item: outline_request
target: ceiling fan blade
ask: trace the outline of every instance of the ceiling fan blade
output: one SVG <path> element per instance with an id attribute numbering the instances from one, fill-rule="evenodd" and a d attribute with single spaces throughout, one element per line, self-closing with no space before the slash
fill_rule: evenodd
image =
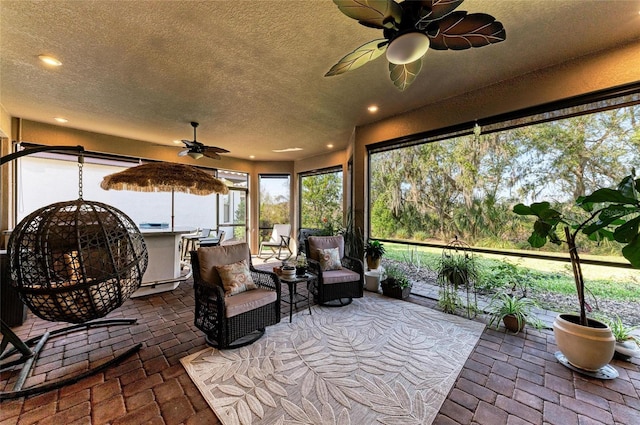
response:
<path id="1" fill-rule="evenodd" d="M 185 149 L 181 151 L 178 154 L 178 156 L 186 156 L 190 151 L 190 149 Z"/>
<path id="2" fill-rule="evenodd" d="M 500 42 L 506 40 L 506 32 L 501 22 L 495 20 L 493 16 L 482 13 L 467 14 L 466 10 L 465 11 L 454 12 L 445 17 L 437 23 L 441 30 L 434 36 L 429 35 L 431 44 L 430 48 L 437 50 L 462 50 L 474 47 L 480 47 Z"/>
<path id="3" fill-rule="evenodd" d="M 416 78 L 422 67 L 422 57 L 411 63 L 401 65 L 390 63 L 389 64 L 390 77 L 393 83 L 400 91 L 404 91 Z"/>
<path id="4" fill-rule="evenodd" d="M 183 139 L 182 141 L 187 147 L 191 147 L 190 148 L 195 146 L 195 144 L 194 142 L 189 140 Z"/>
<path id="5" fill-rule="evenodd" d="M 343 14 L 351 18 L 359 21 L 363 25 L 376 28 L 397 28 L 397 24 L 401 23 L 402 13 L 402 8 L 399 4 L 392 0 L 333 0 Z"/>
<path id="6" fill-rule="evenodd" d="M 455 10 L 464 0 L 424 0 L 419 2 L 422 8 L 418 13 L 418 20 L 416 23 L 416 28 L 423 30 L 429 23 L 443 18 Z"/>
<path id="7" fill-rule="evenodd" d="M 325 77 L 338 75 L 357 68 L 377 58 L 386 51 L 388 40 L 384 39 L 376 39 L 361 46 L 345 56 L 328 71 L 325 75 Z"/>
<path id="8" fill-rule="evenodd" d="M 219 147 L 209 146 L 205 146 L 204 149 L 205 152 L 210 151 L 210 152 L 219 153 L 229 153 L 229 151 L 225 149 Z"/>
<path id="9" fill-rule="evenodd" d="M 203 153 L 203 155 L 209 158 L 216 159 L 221 159 L 221 156 L 216 153 L 211 151 L 207 149 Z"/>

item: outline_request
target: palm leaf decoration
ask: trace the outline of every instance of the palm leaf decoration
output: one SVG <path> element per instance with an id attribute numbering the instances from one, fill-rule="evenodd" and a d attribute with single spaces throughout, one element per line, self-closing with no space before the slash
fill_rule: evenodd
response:
<path id="1" fill-rule="evenodd" d="M 416 78 L 422 67 L 422 58 L 408 64 L 400 65 L 389 63 L 390 77 L 393 83 L 400 91 L 404 91 Z"/>
<path id="2" fill-rule="evenodd" d="M 430 43 L 429 48 L 436 50 L 464 50 L 498 43 L 506 39 L 506 32 L 502 24 L 492 16 L 484 13 L 468 13 L 464 11 L 454 11 L 464 0 L 406 0 L 400 3 L 390 0 L 333 0 L 343 14 L 358 21 L 362 25 L 377 29 L 382 29 L 384 38 L 376 39 L 361 46 L 341 59 L 324 76 L 338 75 L 357 68 L 379 57 L 396 38 L 408 32 L 419 32 L 428 37 Z M 418 60 L 407 64 L 389 64 L 390 77 L 395 87 L 403 91 L 415 80 L 422 67 L 422 57 Z"/>
<path id="3" fill-rule="evenodd" d="M 345 56 L 328 71 L 324 76 L 331 76 L 340 74 L 360 67 L 370 61 L 375 59 L 385 52 L 387 44 L 386 39 L 378 39 L 367 43 L 359 47 L 355 50 Z"/>

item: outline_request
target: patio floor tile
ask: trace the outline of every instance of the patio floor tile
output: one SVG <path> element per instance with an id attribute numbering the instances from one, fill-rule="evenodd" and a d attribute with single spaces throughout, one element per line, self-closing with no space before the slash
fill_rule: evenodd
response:
<path id="1" fill-rule="evenodd" d="M 172 291 L 126 301 L 123 306 L 110 314 L 109 318 L 135 317 L 139 319 L 135 325 L 93 330 L 83 337 L 74 335 L 53 342 L 46 348 L 35 369 L 36 376 L 29 378 L 29 383 L 43 380 L 47 374 L 57 375 L 111 358 L 115 349 L 121 350 L 140 342 L 143 348 L 120 364 L 64 388 L 24 399 L 2 401 L 0 405 L 0 425 L 65 423 L 71 425 L 99 424 L 122 425 L 145 423 L 151 425 L 215 425 L 220 423 L 179 362 L 180 358 L 206 347 L 202 333 L 193 324 L 194 299 L 192 286 L 188 281 Z M 529 330 L 513 335 L 500 330 L 486 328 L 436 418 L 434 424 L 477 424 L 504 425 L 541 424 L 582 425 L 614 423 L 640 425 L 640 362 L 626 363 L 615 360 L 611 364 L 620 371 L 620 377 L 613 381 L 600 381 L 579 375 L 559 364 L 553 355 L 557 348 L 550 330 Z M 25 324 L 13 330 L 24 339 L 66 326 L 59 323 L 46 322 L 30 314 Z M 434 300 L 413 295 L 408 300 L 431 308 L 437 307 Z M 288 305 L 282 304 L 282 318 L 288 320 Z M 0 386 L 6 387 L 7 372 L 0 375 Z M 299 310 L 306 310 L 306 305 L 299 305 Z M 283 296 L 288 296 L 286 285 Z"/>

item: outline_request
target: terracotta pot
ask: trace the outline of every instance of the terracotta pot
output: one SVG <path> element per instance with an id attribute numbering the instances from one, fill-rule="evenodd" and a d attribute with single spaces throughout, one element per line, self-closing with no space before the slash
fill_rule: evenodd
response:
<path id="1" fill-rule="evenodd" d="M 568 314 L 560 314 L 556 318 L 553 324 L 554 335 L 559 349 L 567 359 L 569 363 L 578 368 L 590 371 L 595 371 L 607 365 L 613 358 L 615 347 L 615 339 L 612 334 L 611 329 L 605 324 L 593 319 L 588 320 L 590 326 L 583 326 L 579 324 L 579 316 Z"/>
<path id="2" fill-rule="evenodd" d="M 506 329 L 514 333 L 515 333 L 521 332 L 525 325 L 525 321 L 524 320 L 519 324 L 516 316 L 512 314 L 510 314 L 503 317 L 503 322 Z"/>

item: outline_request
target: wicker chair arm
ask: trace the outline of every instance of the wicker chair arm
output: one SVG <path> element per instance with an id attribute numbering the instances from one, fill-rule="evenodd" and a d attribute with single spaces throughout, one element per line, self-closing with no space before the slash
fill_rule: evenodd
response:
<path id="1" fill-rule="evenodd" d="M 273 290 L 277 292 L 279 299 L 281 292 L 281 283 L 278 277 L 275 273 L 256 269 L 251 265 L 250 271 L 255 284 L 260 287 Z"/>
<path id="2" fill-rule="evenodd" d="M 317 260 L 309 259 L 307 260 L 308 264 L 309 271 L 317 276 L 320 281 L 322 281 L 323 274 L 322 272 L 322 268 L 320 264 Z"/>
<path id="3" fill-rule="evenodd" d="M 357 258 L 353 257 L 348 257 L 346 256 L 342 258 L 342 263 L 343 267 L 345 267 L 363 276 L 364 272 L 364 266 L 363 261 Z"/>
<path id="4" fill-rule="evenodd" d="M 194 286 L 195 294 L 196 298 L 208 304 L 212 299 L 215 303 L 217 310 L 222 312 L 225 308 L 224 295 L 224 289 L 217 285 L 213 285 L 199 279 L 194 279 Z"/>

